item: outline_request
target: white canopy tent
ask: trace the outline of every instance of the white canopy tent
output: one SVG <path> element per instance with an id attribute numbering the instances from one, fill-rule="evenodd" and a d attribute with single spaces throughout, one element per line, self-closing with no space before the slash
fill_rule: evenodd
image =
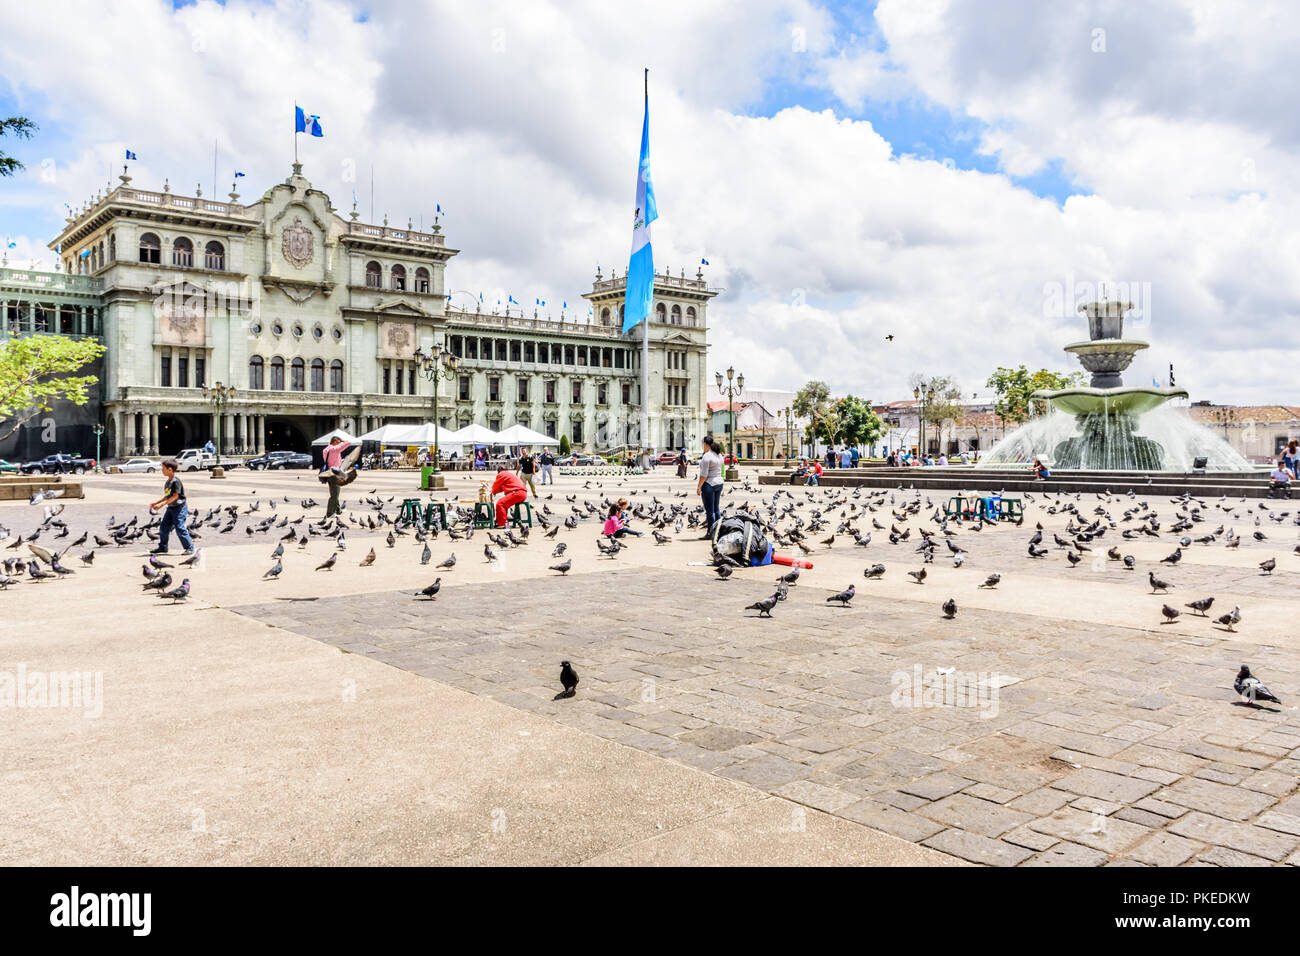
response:
<path id="1" fill-rule="evenodd" d="M 335 429 L 319 437 L 312 442 L 313 446 L 327 445 L 335 436 L 341 438 L 346 442 L 351 443 L 355 443 L 356 439 L 342 429 Z"/>
<path id="2" fill-rule="evenodd" d="M 474 444 L 491 445 L 504 444 L 499 434 L 481 425 L 472 424 L 452 433 L 455 439 L 440 438 L 439 444 L 469 445 Z"/>
<path id="3" fill-rule="evenodd" d="M 558 440 L 532 430 L 520 424 L 516 424 L 499 432 L 496 439 L 498 443 L 511 446 L 559 446 Z"/>
<path id="4" fill-rule="evenodd" d="M 407 434 L 422 426 L 406 424 L 394 424 L 382 426 L 360 436 L 359 440 L 363 442 L 371 441 L 386 445 L 392 445 L 411 444 L 405 440 Z"/>

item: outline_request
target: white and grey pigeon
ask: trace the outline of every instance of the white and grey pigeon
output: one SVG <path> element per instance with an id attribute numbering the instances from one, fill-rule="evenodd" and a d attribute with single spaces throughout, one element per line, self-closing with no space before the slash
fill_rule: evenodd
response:
<path id="1" fill-rule="evenodd" d="M 1265 685 L 1252 675 L 1249 666 L 1242 664 L 1234 682 L 1234 690 L 1249 702 L 1254 703 L 1261 700 L 1280 704 L 1281 702 Z"/>

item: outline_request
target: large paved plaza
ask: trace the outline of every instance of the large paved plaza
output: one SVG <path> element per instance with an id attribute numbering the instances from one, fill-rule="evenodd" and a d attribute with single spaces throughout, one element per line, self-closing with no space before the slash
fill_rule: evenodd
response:
<path id="1" fill-rule="evenodd" d="M 467 541 L 437 537 L 427 567 L 412 533 L 386 541 L 390 525 L 366 518 L 394 514 L 413 482 L 411 473 L 365 473 L 347 491 L 348 545 L 331 572 L 313 570 L 337 549 L 331 536 L 288 542 L 279 580 L 262 580 L 283 528 L 248 536 L 246 526 L 271 514 L 320 519 L 325 495 L 311 473 L 231 474 L 224 482 L 186 475 L 192 509 L 238 505 L 236 528 L 203 527 L 190 601 L 174 606 L 141 592 L 145 544 L 97 549 L 93 568 L 67 556 L 75 577 L 15 584 L 1 594 L 0 671 L 101 673 L 102 715 L 68 707 L 13 707 L 2 713 L 9 812 L 0 821 L 0 861 L 7 863 L 754 863 L 1067 865 L 1271 865 L 1300 863 L 1300 652 L 1295 513 L 1288 502 L 1207 501 L 1193 538 L 1225 524 L 1243 538 L 1239 548 L 1194 543 L 1175 567 L 1157 563 L 1177 545 L 1170 499 L 1069 497 L 1077 516 L 1036 495 L 1023 526 L 950 526 L 967 557 L 958 569 L 941 542 L 923 585 L 906 574 L 923 566 L 915 547 L 939 500 L 900 520 L 913 492 L 779 491 L 805 521 L 818 508 L 831 524 L 807 539 L 813 563 L 768 620 L 742 608 L 772 593 L 778 568 L 745 569 L 718 580 L 697 529 L 665 527 L 671 543 L 657 546 L 648 533 L 612 559 L 598 553 L 596 517 L 484 559 L 482 530 Z M 542 493 L 557 520 L 606 496 L 695 507 L 694 484 L 661 472 L 644 478 L 561 477 Z M 153 475 L 88 478 L 86 499 L 62 502 L 71 539 L 143 512 L 161 484 Z M 1117 522 L 1073 568 L 1052 541 L 1071 521 L 1090 522 L 1100 506 Z M 1246 661 L 1284 703 L 1258 708 L 1240 704 L 1231 681 Z M 898 545 L 879 529 L 865 548 L 842 532 L 829 547 L 818 542 L 846 520 L 912 529 Z M 1145 504 L 1160 514 L 1160 536 L 1121 539 L 1123 512 Z M 0 504 L 0 527 L 28 536 L 42 520 L 41 507 Z M 772 502 L 776 487 L 729 484 L 724 506 Z M 562 659 L 582 675 L 576 697 L 555 701 Z M 1049 555 L 1031 560 L 1024 545 L 1041 520 Z M 473 498 L 479 479 L 452 477 L 446 498 Z M 557 541 L 574 563 L 567 577 L 548 570 Z M 1243 614 L 1234 634 L 1213 621 L 1236 604 Z M 1104 556 L 1112 544 L 1137 560 L 1134 572 Z M 1183 605 L 1211 594 L 1216 600 L 1208 618 Z M 857 595 L 846 608 L 825 600 L 853 583 Z M 1165 596 L 1146 586 L 1149 569 L 1174 586 Z M 439 574 L 443 585 L 435 602 L 415 596 Z M 1003 576 L 995 590 L 977 587 L 994 570 Z M 879 581 L 862 577 L 873 563 L 887 565 Z M 951 597 L 959 611 L 947 620 L 939 606 Z M 1162 624 L 1165 602 L 1184 613 Z M 454 550 L 454 571 L 434 570 Z M 1271 576 L 1257 564 L 1276 556 Z"/>

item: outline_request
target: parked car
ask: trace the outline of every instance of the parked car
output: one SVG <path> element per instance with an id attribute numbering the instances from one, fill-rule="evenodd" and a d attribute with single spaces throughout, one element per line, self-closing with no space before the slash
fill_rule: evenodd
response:
<path id="1" fill-rule="evenodd" d="M 671 464 L 675 462 L 677 458 L 677 453 L 665 451 L 656 456 L 655 461 L 659 464 Z"/>
<path id="2" fill-rule="evenodd" d="M 119 470 L 125 473 L 157 473 L 160 469 L 160 463 L 150 458 L 140 457 L 136 458 L 132 458 L 118 465 Z"/>
<path id="3" fill-rule="evenodd" d="M 253 470 L 278 470 L 291 468 L 300 469 L 312 468 L 312 462 L 311 455 L 285 450 L 271 452 L 246 461 L 244 465 Z"/>
<path id="4" fill-rule="evenodd" d="M 17 473 L 21 470 L 19 465 L 0 458 L 0 474 L 11 473 Z"/>
<path id="5" fill-rule="evenodd" d="M 597 456 L 577 454 L 576 453 L 557 459 L 555 464 L 568 467 L 577 466 L 587 466 L 602 465 L 607 464 L 605 460 Z"/>
<path id="6" fill-rule="evenodd" d="M 60 453 L 47 456 L 41 460 L 27 463 L 21 466 L 21 471 L 26 474 L 63 474 L 70 473 L 79 475 L 93 469 L 96 464 L 96 460 Z"/>

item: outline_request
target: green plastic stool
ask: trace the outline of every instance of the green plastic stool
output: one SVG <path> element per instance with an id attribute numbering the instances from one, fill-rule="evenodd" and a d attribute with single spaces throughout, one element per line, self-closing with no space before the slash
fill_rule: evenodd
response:
<path id="1" fill-rule="evenodd" d="M 398 520 L 410 523 L 417 523 L 420 519 L 420 500 L 415 498 L 404 499 Z"/>
<path id="2" fill-rule="evenodd" d="M 447 513 L 445 504 L 436 502 L 431 502 L 426 505 L 424 521 L 426 527 L 434 526 L 434 516 L 438 515 L 438 523 L 436 527 L 444 531 L 447 527 Z"/>
<path id="3" fill-rule="evenodd" d="M 511 524 L 517 527 L 526 524 L 530 529 L 533 525 L 533 520 L 531 504 L 525 501 L 517 504 L 512 507 L 509 515 Z M 526 509 L 526 512 L 521 512 L 521 509 Z M 521 516 L 526 513 L 526 518 Z"/>
<path id="4" fill-rule="evenodd" d="M 474 506 L 474 528 L 490 528 L 495 526 L 495 514 L 493 504 L 486 502 L 476 502 Z"/>

